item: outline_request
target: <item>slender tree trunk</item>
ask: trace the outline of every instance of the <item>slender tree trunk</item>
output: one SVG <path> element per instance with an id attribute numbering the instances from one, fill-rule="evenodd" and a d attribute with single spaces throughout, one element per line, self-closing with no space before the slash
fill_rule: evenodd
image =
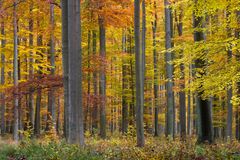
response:
<path id="1" fill-rule="evenodd" d="M 5 94 L 2 92 L 0 96 L 1 96 L 1 101 L 2 99 L 1 104 L 1 135 L 4 136 L 6 131 L 5 118 Z M 4 85 L 5 83 L 5 53 L 2 52 L 1 55 L 1 61 L 2 65 L 1 70 L 1 85 Z M 1 27 L 1 35 L 4 36 L 5 36 L 5 30 L 4 23 L 2 20 Z M 1 41 L 1 48 L 4 49 L 5 47 L 6 42 L 3 38 Z"/>
<path id="2" fill-rule="evenodd" d="M 128 129 L 128 107 L 126 91 L 128 89 L 127 86 L 127 68 L 126 61 L 123 55 L 122 62 L 122 132 L 123 134 L 127 133 Z M 123 30 L 122 45 L 122 50 L 123 54 L 126 54 L 127 51 L 126 46 L 126 35 L 125 30 Z"/>
<path id="3" fill-rule="evenodd" d="M 158 93 L 159 89 L 158 80 L 158 58 L 156 46 L 156 39 L 157 23 L 157 17 L 156 4 L 156 0 L 154 0 L 154 21 L 152 25 L 153 37 L 153 53 L 154 75 L 154 106 L 154 136 L 159 136 L 159 125 L 158 121 L 159 107 Z"/>
<path id="4" fill-rule="evenodd" d="M 32 88 L 30 88 L 29 95 L 29 105 L 28 103 L 29 109 L 28 119 L 29 123 L 29 127 L 32 129 L 34 125 L 34 89 Z M 33 48 L 33 27 L 34 21 L 33 23 L 33 18 L 31 17 L 29 21 L 29 46 L 32 50 Z M 29 66 L 29 79 L 32 79 L 33 77 L 34 72 L 33 65 L 34 61 L 33 56 L 33 51 L 30 51 Z M 30 8 L 30 15 L 32 14 L 33 6 L 33 1 L 31 1 Z"/>
<path id="5" fill-rule="evenodd" d="M 17 20 L 17 0 L 15 0 L 14 3 L 13 13 L 13 17 L 14 35 L 14 54 L 13 65 L 14 71 L 13 75 L 14 83 L 14 87 L 18 87 L 18 36 L 17 29 L 18 31 Z M 18 141 L 19 139 L 19 110 L 19 105 L 18 101 L 19 101 L 17 93 L 17 88 L 14 93 L 14 122 L 13 133 L 13 137 L 14 141 Z"/>
<path id="6" fill-rule="evenodd" d="M 56 130 L 58 135 L 60 135 L 61 123 L 61 106 L 60 97 L 57 97 L 57 110 L 56 125 Z"/>
<path id="7" fill-rule="evenodd" d="M 62 5 L 62 54 L 63 74 L 64 96 L 64 135 L 67 140 L 69 140 L 69 117 L 70 119 L 69 110 L 69 80 L 68 61 L 68 2 L 67 0 L 63 0 L 61 1 Z"/>
<path id="8" fill-rule="evenodd" d="M 146 59 L 146 5 L 145 0 L 142 0 L 142 47 L 141 45 L 142 49 L 142 61 L 143 65 L 142 63 L 143 70 L 142 68 L 143 74 L 142 73 L 143 78 L 143 84 L 145 81 L 145 75 L 146 61 L 145 63 Z M 143 85 L 144 87 L 144 84 Z"/>
<path id="9" fill-rule="evenodd" d="M 192 98 L 191 96 L 192 94 L 190 90 L 188 92 L 188 104 L 187 119 L 187 134 L 190 135 L 192 134 L 192 115 L 191 106 Z M 189 78 L 188 82 L 189 86 L 191 84 L 192 72 L 192 64 L 190 64 L 189 67 Z"/>
<path id="10" fill-rule="evenodd" d="M 100 77 L 99 90 L 101 99 L 100 106 L 100 135 L 102 139 L 106 138 L 106 75 L 105 73 L 106 69 L 105 65 L 107 65 L 102 61 L 105 61 L 106 57 L 106 39 L 105 34 L 106 30 L 105 29 L 105 25 L 104 18 L 100 16 L 99 18 L 99 22 L 100 40 L 100 55 L 102 59 L 101 69 L 100 73 Z"/>
<path id="11" fill-rule="evenodd" d="M 130 73 L 131 79 L 130 81 L 131 85 L 130 83 L 131 93 L 131 101 L 129 109 L 130 110 L 129 113 L 129 125 L 134 125 L 135 117 L 135 96 L 134 83 L 135 85 L 134 78 L 134 71 L 133 56 L 134 50 L 131 48 L 133 47 L 132 44 L 133 37 L 132 39 L 132 34 L 131 30 L 130 30 L 128 42 L 129 42 L 129 50 L 128 48 L 130 55 L 131 53 L 131 58 L 129 64 L 130 62 Z"/>
<path id="12" fill-rule="evenodd" d="M 185 68 L 184 63 L 181 63 L 180 66 L 181 75 L 180 80 L 181 80 L 180 87 L 181 90 L 179 94 L 180 113 L 180 136 L 182 140 L 185 140 L 186 136 L 186 95 L 184 90 L 185 88 L 185 72 L 184 74 Z M 177 21 L 178 35 L 181 37 L 183 34 L 182 13 L 183 15 L 182 11 L 183 12 L 181 8 L 180 11 L 179 17 Z M 182 49 L 181 52 L 181 58 L 183 58 L 184 54 Z"/>
<path id="13" fill-rule="evenodd" d="M 49 50 L 50 58 L 50 65 L 52 68 L 50 69 L 52 77 L 53 76 L 55 75 L 55 45 L 54 30 L 55 26 L 54 13 L 54 4 L 51 4 L 50 7 L 50 22 L 51 26 L 50 35 L 50 52 Z M 48 111 L 47 120 L 46 131 L 49 131 L 51 128 L 52 127 L 56 128 L 56 118 L 55 101 L 55 97 L 54 92 L 55 94 L 55 90 L 54 88 L 50 88 L 48 94 Z"/>
<path id="14" fill-rule="evenodd" d="M 207 99 L 203 99 L 202 94 L 203 96 L 203 92 L 199 92 L 198 91 L 196 100 L 198 113 L 198 143 L 203 143 L 206 141 L 210 142 L 208 143 L 213 143 L 213 131 L 212 120 L 211 101 Z M 195 30 L 194 35 L 194 39 L 195 43 L 203 41 L 205 39 L 203 31 L 201 31 Z M 194 28 L 196 29 L 200 27 L 201 28 L 203 28 L 203 17 L 197 17 L 195 13 L 194 14 Z M 201 59 L 197 59 L 195 62 L 196 67 L 198 70 L 198 68 L 202 69 L 206 64 L 206 62 L 205 61 Z M 195 5 L 199 4 L 198 3 L 198 0 L 195 0 Z M 205 73 L 200 73 L 202 77 Z"/>
<path id="15" fill-rule="evenodd" d="M 41 88 L 38 88 L 37 91 L 36 104 L 35 115 L 34 130 L 34 134 L 38 137 L 40 136 L 41 124 L 41 106 L 42 92 Z M 38 47 L 41 47 L 43 44 L 43 40 L 42 33 L 38 33 L 37 42 Z M 38 70 L 38 78 L 41 79 L 42 69 L 42 67 L 39 67 Z M 39 20 L 38 19 L 37 25 L 39 28 L 40 24 Z M 39 54 L 41 58 L 43 58 L 41 54 L 41 53 L 36 52 L 38 53 L 36 54 Z M 41 63 L 38 61 L 36 61 L 36 63 Z"/>
<path id="16" fill-rule="evenodd" d="M 227 94 L 227 123 L 226 132 L 227 139 L 232 139 L 232 125 L 233 110 L 231 101 L 232 97 L 232 87 L 231 85 L 229 89 L 228 87 Z M 230 21 L 230 17 L 229 17 L 231 13 L 230 12 L 228 8 L 230 7 L 228 5 L 227 9 L 227 18 L 226 16 L 228 24 L 227 25 L 227 34 L 228 38 L 231 38 L 232 34 L 232 30 L 231 30 L 229 25 Z M 230 47 L 227 52 L 228 52 L 228 63 L 231 63 L 232 55 L 231 45 L 230 43 Z M 231 4 L 227 4 L 229 5 Z"/>
<path id="17" fill-rule="evenodd" d="M 140 1 L 138 0 L 134 0 L 134 20 L 135 40 L 135 59 L 136 79 L 136 119 L 137 139 L 137 146 L 139 147 L 143 147 L 145 143 L 144 136 L 143 116 L 144 98 L 144 94 L 143 75 L 143 61 L 140 48 L 141 47 L 140 44 Z"/>
<path id="18" fill-rule="evenodd" d="M 98 92 L 97 86 L 98 88 L 97 79 L 97 73 L 95 70 L 93 73 L 93 82 L 94 98 L 93 106 L 92 119 L 92 133 L 94 134 L 95 131 L 98 127 L 98 103 L 97 98 L 98 94 L 97 90 Z M 97 41 L 97 37 L 95 29 L 92 33 L 92 39 L 93 39 L 92 43 L 93 51 L 93 55 L 96 55 Z"/>
<path id="19" fill-rule="evenodd" d="M 88 34 L 88 56 L 87 54 L 88 58 L 87 67 L 88 67 L 87 80 L 87 98 L 86 113 L 84 114 L 85 116 L 84 128 L 85 132 L 88 128 L 88 126 L 90 126 L 90 119 L 88 119 L 90 111 L 90 97 L 91 85 L 90 81 L 91 79 L 91 75 L 89 70 L 90 68 L 90 54 L 91 50 L 90 52 L 91 48 L 91 32 L 89 29 Z M 89 125 L 88 124 L 89 122 Z"/>
<path id="20" fill-rule="evenodd" d="M 236 139 L 240 141 L 240 107 L 238 106 L 237 105 L 235 116 L 236 126 L 235 126 L 236 128 L 235 133 L 236 131 L 235 135 L 236 133 Z M 235 38 L 239 39 L 240 37 L 240 30 L 239 28 L 235 30 Z M 236 11 L 237 21 L 239 25 L 240 23 L 240 11 Z M 239 97 L 240 94 L 240 81 L 238 82 L 237 83 L 237 91 Z M 236 58 L 239 63 L 240 61 L 240 52 L 237 52 L 237 54 Z"/>
<path id="21" fill-rule="evenodd" d="M 22 99 L 21 95 L 19 95 L 18 100 L 18 123 L 19 127 L 18 125 L 18 130 L 21 131 L 23 130 L 23 111 L 21 103 L 22 103 Z M 21 59 L 22 58 L 18 57 L 18 74 L 17 72 L 18 76 L 18 81 L 22 80 L 21 79 Z M 19 46 L 20 44 L 20 40 L 18 36 L 17 45 Z M 20 132 L 19 134 L 19 138 L 21 141 L 22 137 L 22 135 Z M 21 93 L 21 91 L 22 90 L 18 89 L 18 92 Z M 17 26 L 17 32 L 18 34 L 19 30 Z M 19 49 L 17 52 L 19 53 Z M 17 25 L 18 26 L 18 22 Z"/>
<path id="22" fill-rule="evenodd" d="M 175 106 L 174 101 L 173 82 L 173 66 L 171 63 L 173 59 L 172 55 L 173 56 L 171 51 L 169 51 L 173 46 L 172 40 L 173 34 L 173 29 L 172 22 L 173 24 L 172 12 L 171 8 L 169 6 L 170 4 L 168 0 L 164 0 L 165 10 L 165 31 L 166 35 L 165 36 L 166 42 L 165 46 L 167 51 L 166 54 L 165 58 L 166 62 L 166 66 L 167 76 L 166 75 L 167 81 L 166 87 L 167 91 L 167 125 L 166 136 L 174 137 L 175 125 Z"/>

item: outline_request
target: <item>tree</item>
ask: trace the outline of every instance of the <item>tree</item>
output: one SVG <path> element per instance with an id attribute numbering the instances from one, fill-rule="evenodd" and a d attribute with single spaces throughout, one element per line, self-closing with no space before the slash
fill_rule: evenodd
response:
<path id="1" fill-rule="evenodd" d="M 69 143 L 73 144 L 76 143 L 82 145 L 84 145 L 84 138 L 83 117 L 82 94 L 82 73 L 81 40 L 81 30 L 80 7 L 80 1 L 76 0 L 68 0 L 68 52 L 69 56 L 68 60 L 69 80 L 69 110 L 70 112 L 69 117 L 70 115 L 69 122 Z"/>
<path id="2" fill-rule="evenodd" d="M 100 15 L 99 16 L 99 28 L 100 36 L 99 34 L 100 44 L 100 55 L 102 60 L 101 65 L 100 78 L 99 87 L 99 91 L 101 99 L 100 106 L 100 134 L 101 138 L 105 139 L 106 137 L 106 80 L 105 69 L 106 71 L 105 65 L 106 65 L 104 61 L 105 61 L 106 57 L 106 37 L 105 37 L 106 32 L 104 19 L 105 18 Z"/>
<path id="3" fill-rule="evenodd" d="M 14 73 L 13 71 L 14 86 L 17 87 L 18 83 L 18 36 L 17 29 L 18 31 L 17 20 L 17 0 L 15 0 L 13 6 L 14 4 L 13 11 L 13 20 L 14 42 L 14 54 L 13 63 Z M 16 141 L 20 140 L 19 139 L 19 113 L 18 109 L 19 109 L 18 97 L 17 93 L 14 93 L 14 122 L 13 135 L 13 139 Z"/>
<path id="4" fill-rule="evenodd" d="M 155 104 L 154 113 L 154 124 L 155 128 L 154 132 L 154 136 L 159 136 L 159 126 L 158 119 L 159 109 L 158 94 L 159 86 L 157 80 L 158 82 L 158 58 L 156 46 L 156 40 L 157 24 L 157 16 L 156 5 L 156 1 L 154 0 L 154 20 L 152 24 L 153 40 L 153 56 L 154 72 L 154 106 Z"/>
<path id="5" fill-rule="evenodd" d="M 165 12 L 165 47 L 167 51 L 166 52 L 165 58 L 166 64 L 166 76 L 167 80 L 166 84 L 167 104 L 167 119 L 166 124 L 167 122 L 166 132 L 166 136 L 174 137 L 175 127 L 175 108 L 174 101 L 173 82 L 173 68 L 172 61 L 173 59 L 171 50 L 173 46 L 172 40 L 173 36 L 173 29 L 172 22 L 173 24 L 172 11 L 170 6 L 170 2 L 168 0 L 164 0 Z"/>
<path id="6" fill-rule="evenodd" d="M 140 2 L 139 0 L 135 0 L 134 3 L 134 23 L 135 47 L 135 59 L 136 79 L 136 109 L 137 107 L 136 114 L 136 120 L 137 140 L 137 146 L 139 147 L 143 147 L 145 143 L 144 138 L 143 116 L 144 98 L 144 94 L 143 77 L 143 73 L 142 68 L 143 70 L 142 64 L 143 66 L 143 61 L 142 56 L 140 50 Z"/>
<path id="7" fill-rule="evenodd" d="M 210 142 L 208 143 L 213 143 L 213 132 L 212 123 L 211 106 L 211 101 L 203 97 L 203 91 L 201 91 L 201 90 L 197 92 L 196 103 L 197 103 L 198 115 L 198 143 L 203 143 L 206 141 Z M 196 13 L 198 8 L 195 6 L 196 8 L 195 12 L 194 13 L 194 29 L 195 27 L 194 35 L 194 39 L 195 43 L 199 43 L 203 41 L 204 41 L 205 37 L 204 38 L 203 27 L 204 19 L 202 15 L 198 16 Z M 200 77 L 196 77 L 199 78 L 200 78 L 206 74 L 206 72 L 204 69 L 204 68 L 206 65 L 206 61 L 203 61 L 205 60 L 201 58 L 197 58 L 195 62 L 196 69 L 204 70 L 199 73 L 198 73 Z M 201 3 L 200 0 L 195 0 L 195 5 L 197 5 L 199 3 Z M 202 87 L 202 84 L 200 84 L 199 89 Z"/>
<path id="8" fill-rule="evenodd" d="M 93 121 L 92 124 L 93 133 L 94 135 L 94 131 L 98 128 L 98 123 L 97 119 L 98 113 L 98 106 L 97 95 L 98 97 L 97 88 L 98 87 L 97 80 L 97 73 L 95 70 L 93 73 L 93 81 L 94 97 L 93 109 L 92 116 Z M 96 55 L 97 39 L 96 31 L 94 29 L 92 32 L 92 36 L 93 42 L 92 40 L 93 55 Z"/>
<path id="9" fill-rule="evenodd" d="M 235 119 L 236 123 L 235 126 L 236 130 L 235 131 L 235 135 L 236 139 L 240 141 L 240 107 L 238 106 L 236 110 Z M 236 39 L 240 39 L 240 30 L 238 27 L 235 31 L 235 37 Z M 240 24 L 240 11 L 236 11 L 237 23 L 238 24 Z M 237 82 L 237 92 L 239 96 L 240 94 L 240 82 Z M 238 54 L 236 58 L 239 63 L 240 60 L 240 54 L 238 51 Z"/>
<path id="10" fill-rule="evenodd" d="M 52 76 L 56 75 L 55 74 L 55 45 L 54 30 L 55 26 L 54 13 L 54 5 L 52 4 L 50 4 L 50 23 L 51 27 L 50 34 L 50 47 L 49 54 L 50 64 L 52 68 L 50 70 Z M 48 108 L 47 123 L 46 130 L 49 131 L 51 126 L 54 126 L 52 127 L 56 128 L 56 121 L 55 98 L 54 92 L 55 92 L 54 88 L 50 88 L 49 92 L 48 93 Z"/>
<path id="11" fill-rule="evenodd" d="M 69 63 L 68 53 L 68 4 L 67 0 L 63 0 L 61 1 L 62 3 L 62 55 L 63 73 L 64 81 L 63 79 L 64 93 L 64 134 L 66 139 L 68 140 L 69 138 L 69 122 L 70 115 L 69 106 L 69 72 L 68 67 Z"/>
<path id="12" fill-rule="evenodd" d="M 42 96 L 42 92 L 41 88 L 38 88 L 37 91 L 36 104 L 35 115 L 34 130 L 34 134 L 38 137 L 40 136 L 41 124 L 41 106 Z M 43 38 L 42 33 L 38 33 L 37 38 L 37 46 L 40 47 L 43 45 Z M 38 68 L 38 78 L 39 80 L 43 77 L 41 77 L 43 68 L 40 65 Z M 38 56 L 39 54 L 40 59 L 35 62 L 39 64 L 42 63 L 39 61 L 43 59 L 43 55 L 41 53 L 43 50 L 40 51 L 37 51 Z M 38 18 L 37 22 L 37 26 L 40 27 L 40 21 Z"/>
<path id="13" fill-rule="evenodd" d="M 227 123 L 226 130 L 227 134 L 226 132 L 227 139 L 229 138 L 231 141 L 232 137 L 232 124 L 233 110 L 231 101 L 233 92 L 232 90 L 232 86 L 231 85 L 229 89 L 228 87 L 227 94 Z M 227 29 L 226 27 L 227 33 L 227 37 L 231 38 L 232 34 L 232 31 L 229 25 L 230 25 L 231 20 L 230 18 L 231 14 L 229 10 L 230 4 L 228 4 L 227 11 L 227 17 L 226 15 L 227 21 Z M 230 46 L 227 52 L 228 56 L 228 62 L 231 63 L 232 55 L 232 46 L 233 45 L 229 44 Z"/>
<path id="14" fill-rule="evenodd" d="M 5 134 L 6 129 L 5 120 L 5 106 L 6 108 L 5 103 L 5 93 L 1 93 L 1 100 L 2 98 L 1 107 L 1 135 L 4 136 Z M 2 52 L 1 55 L 1 61 L 2 65 L 1 70 L 1 85 L 4 85 L 5 83 L 5 53 Z M 5 36 L 5 30 L 4 23 L 2 20 L 1 25 L 1 35 L 4 36 Z M 4 49 L 6 43 L 4 39 L 2 39 L 1 42 L 1 48 Z"/>
<path id="15" fill-rule="evenodd" d="M 127 133 L 128 129 L 128 109 L 127 96 L 126 92 L 127 88 L 127 68 L 126 61 L 123 57 L 122 62 L 122 133 L 125 134 Z M 126 36 L 126 32 L 127 31 L 123 30 L 122 37 L 122 50 L 123 54 L 127 53 L 127 48 L 126 44 L 127 44 L 126 40 L 127 40 Z"/>
<path id="16" fill-rule="evenodd" d="M 30 88 L 29 93 L 29 101 L 28 106 L 29 104 L 29 110 L 28 119 L 30 123 L 30 127 L 33 128 L 34 124 L 34 93 L 33 88 Z M 34 23 L 33 18 L 32 16 L 30 17 L 29 22 L 29 46 L 32 50 L 33 48 L 34 43 L 33 38 L 34 40 L 33 33 L 34 35 L 33 31 L 33 27 Z M 29 79 L 32 79 L 33 77 L 34 72 L 33 65 L 34 61 L 33 56 L 33 51 L 30 51 L 29 66 Z M 31 5 L 30 3 L 30 8 L 29 10 L 31 15 L 32 15 L 32 14 L 33 6 L 33 1 L 30 1 Z"/>
<path id="17" fill-rule="evenodd" d="M 185 140 L 186 136 L 186 97 L 184 89 L 185 89 L 185 68 L 184 63 L 181 63 L 180 66 L 181 75 L 180 79 L 181 81 L 180 88 L 181 90 L 179 94 L 180 113 L 179 118 L 180 116 L 180 136 L 182 140 Z M 183 25 L 182 20 L 183 12 L 181 8 L 180 7 L 180 12 L 177 19 L 178 19 L 177 26 L 178 31 L 178 35 L 180 38 L 183 34 Z M 181 58 L 183 58 L 183 50 L 181 50 L 180 53 Z"/>

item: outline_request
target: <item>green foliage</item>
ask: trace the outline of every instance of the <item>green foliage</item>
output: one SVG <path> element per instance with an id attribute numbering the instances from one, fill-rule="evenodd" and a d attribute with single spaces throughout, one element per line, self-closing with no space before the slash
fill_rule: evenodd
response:
<path id="1" fill-rule="evenodd" d="M 19 147 L 6 145 L 0 149 L 0 159 L 14 158 L 15 159 L 26 158 L 29 160 L 99 160 L 104 159 L 100 156 L 96 154 L 98 153 L 91 152 L 88 148 L 81 148 L 78 146 L 74 145 L 70 145 L 64 142 L 58 143 L 53 142 L 51 143 L 46 144 L 35 141 L 28 142 L 24 141 L 18 146 Z"/>
<path id="2" fill-rule="evenodd" d="M 3 160 L 8 159 L 8 157 L 12 157 L 15 153 L 17 149 L 16 146 L 12 145 L 10 145 L 0 144 L 0 159 Z"/>
<path id="3" fill-rule="evenodd" d="M 154 138 L 146 134 L 146 145 L 142 148 L 136 147 L 135 143 L 136 139 L 131 136 L 121 136 L 118 134 L 113 134 L 112 138 L 104 140 L 96 138 L 90 137 L 86 139 L 86 145 L 83 149 L 76 145 L 69 145 L 63 141 L 58 143 L 56 142 L 45 143 L 37 141 L 32 140 L 27 142 L 25 141 L 20 143 L 18 146 L 14 145 L 0 145 L 0 159 L 3 160 L 12 158 L 13 159 L 27 158 L 29 160 L 99 160 L 103 159 L 126 160 L 130 159 L 133 160 L 151 160 L 174 159 L 184 160 L 197 159 L 240 159 L 240 146 L 239 142 L 235 141 L 227 143 L 218 142 L 212 145 L 205 144 L 201 145 L 196 145 L 196 139 L 192 137 L 187 137 L 186 141 L 182 143 L 179 139 L 171 140 L 167 140 L 163 137 Z"/>

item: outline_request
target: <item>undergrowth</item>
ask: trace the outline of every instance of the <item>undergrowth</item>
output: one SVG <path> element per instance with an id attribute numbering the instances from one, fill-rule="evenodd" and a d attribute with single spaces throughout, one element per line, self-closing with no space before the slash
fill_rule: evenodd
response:
<path id="1" fill-rule="evenodd" d="M 22 159 L 29 160 L 99 160 L 103 159 L 118 160 L 159 160 L 164 159 L 189 160 L 193 159 L 198 160 L 212 159 L 216 160 L 221 159 L 233 159 L 240 160 L 240 143 L 236 141 L 228 142 L 225 143 L 220 141 L 212 145 L 205 144 L 203 145 L 196 145 L 196 138 L 188 137 L 186 141 L 182 143 L 179 139 L 171 140 L 167 140 L 163 137 L 158 138 L 150 137 L 150 136 L 146 138 L 146 143 L 144 148 L 139 148 L 135 146 L 135 139 L 130 136 L 124 136 L 116 135 L 111 138 L 103 140 L 97 137 L 90 137 L 86 138 L 86 146 L 82 148 L 76 145 L 70 145 L 62 141 L 51 140 L 51 139 L 46 140 L 46 138 L 41 140 L 24 140 L 17 145 L 13 144 L 0 143 L 0 160 L 18 160 Z"/>

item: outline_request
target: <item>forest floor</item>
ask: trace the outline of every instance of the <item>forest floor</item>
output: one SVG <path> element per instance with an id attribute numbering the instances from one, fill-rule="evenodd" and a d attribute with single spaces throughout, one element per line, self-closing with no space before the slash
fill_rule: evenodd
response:
<path id="1" fill-rule="evenodd" d="M 56 139 L 49 137 L 39 140 L 24 140 L 17 144 L 14 143 L 10 140 L 0 140 L 0 160 L 95 160 L 108 159 L 119 160 L 123 159 L 136 160 L 151 160 L 172 159 L 176 160 L 180 159 L 183 160 L 192 159 L 199 160 L 212 159 L 216 160 L 221 159 L 233 159 L 240 160 L 240 143 L 236 141 L 227 142 L 223 142 L 219 141 L 212 145 L 196 145 L 196 138 L 188 137 L 186 141 L 182 143 L 179 139 L 171 140 L 167 140 L 163 137 L 157 138 L 147 137 L 145 147 L 141 148 L 135 147 L 136 140 L 130 136 L 126 136 L 114 135 L 113 137 L 102 141 L 99 137 L 86 137 L 86 146 L 83 148 L 73 145 L 66 144 L 64 141 L 60 141 Z"/>

